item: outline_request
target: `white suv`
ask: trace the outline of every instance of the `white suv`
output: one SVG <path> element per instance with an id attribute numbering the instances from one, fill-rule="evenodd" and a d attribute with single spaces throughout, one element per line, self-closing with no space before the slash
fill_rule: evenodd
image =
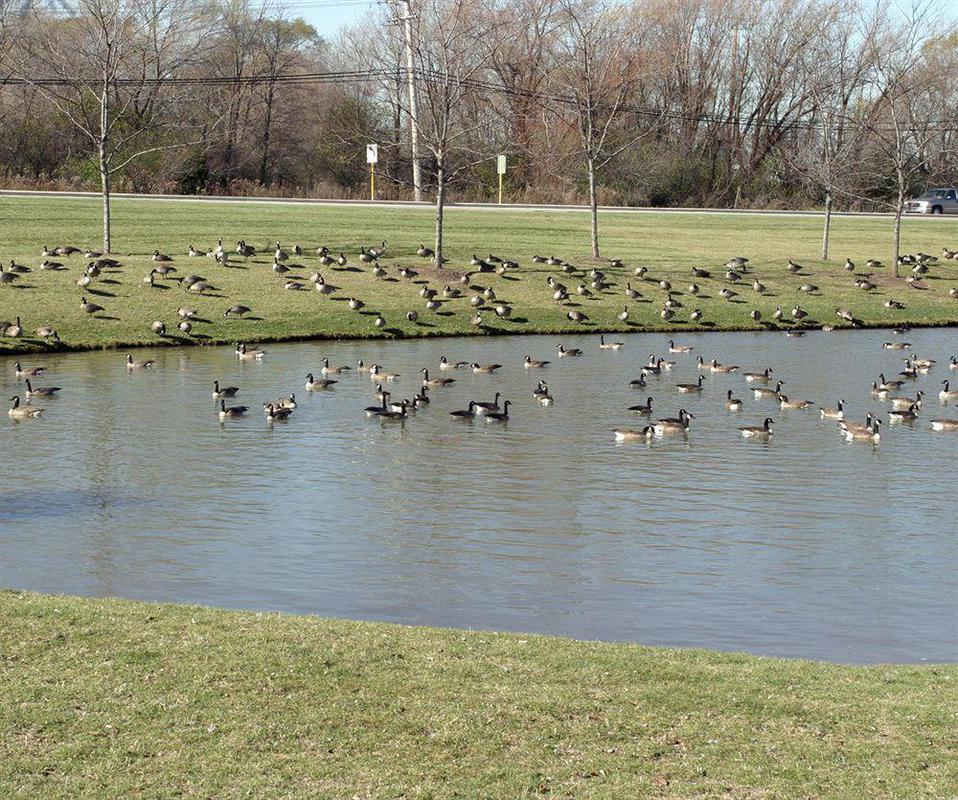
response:
<path id="1" fill-rule="evenodd" d="M 958 214 L 958 191 L 954 188 L 936 188 L 928 190 L 917 198 L 906 201 L 903 209 L 905 213 L 914 214 Z"/>

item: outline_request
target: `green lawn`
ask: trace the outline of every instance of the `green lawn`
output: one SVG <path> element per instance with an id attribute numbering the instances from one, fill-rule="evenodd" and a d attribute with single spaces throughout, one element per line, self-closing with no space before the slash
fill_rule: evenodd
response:
<path id="1" fill-rule="evenodd" d="M 588 268 L 588 218 L 586 213 L 452 210 L 447 217 L 449 269 L 438 274 L 414 254 L 420 244 L 429 244 L 433 223 L 431 210 L 250 203 L 182 203 L 118 198 L 114 203 L 115 248 L 124 266 L 87 290 L 87 299 L 105 307 L 104 319 L 92 319 L 80 310 L 80 289 L 74 284 L 84 265 L 82 257 L 66 258 L 67 271 L 35 271 L 10 286 L 0 286 L 0 321 L 21 316 L 26 333 L 22 339 L 0 338 L 0 353 L 44 349 L 32 332 L 41 325 L 54 325 L 67 349 L 179 342 L 204 343 L 321 337 L 444 335 L 474 332 L 468 297 L 444 303 L 439 312 L 427 311 L 419 292 L 425 282 L 440 290 L 447 282 L 456 286 L 472 255 L 493 253 L 517 260 L 522 267 L 511 276 L 474 275 L 472 287 L 490 287 L 514 309 L 510 320 L 501 320 L 488 310 L 481 332 L 556 332 L 568 330 L 690 329 L 689 313 L 701 308 L 705 329 L 755 328 L 748 312 L 759 310 L 765 323 L 780 304 L 788 314 L 797 302 L 810 313 L 806 324 L 838 323 L 835 308 L 846 305 L 868 325 L 958 323 L 958 304 L 947 291 L 958 284 L 958 261 L 934 267 L 923 291 L 892 280 L 886 266 L 875 273 L 878 290 L 869 295 L 852 286 L 852 275 L 841 268 L 847 255 L 862 268 L 869 257 L 887 260 L 891 223 L 885 219 L 835 218 L 831 262 L 819 261 L 821 219 L 810 217 L 605 213 L 601 219 L 604 255 L 625 260 L 626 269 L 606 271 L 613 286 L 591 299 L 573 298 L 590 322 L 579 326 L 565 318 L 569 308 L 555 304 L 545 278 L 554 274 L 574 293 L 585 272 L 570 276 L 531 261 L 534 254 L 555 255 Z M 97 246 L 100 208 L 95 199 L 37 199 L 0 197 L 0 259 L 38 267 L 43 245 Z M 386 238 L 388 280 L 375 280 L 368 266 L 356 271 L 322 268 L 326 281 L 340 288 L 330 299 L 314 291 L 288 291 L 269 267 L 275 240 L 308 248 L 294 273 L 307 279 L 318 266 L 314 250 L 321 243 L 348 254 L 355 268 L 360 245 L 376 246 Z M 143 284 L 154 248 L 174 256 L 178 275 L 201 274 L 219 290 L 211 298 L 188 295 L 174 282 L 154 290 Z M 903 249 L 939 254 L 943 246 L 958 248 L 958 220 L 905 219 Z M 224 269 L 205 257 L 186 258 L 187 247 L 210 248 L 220 237 L 231 249 L 241 237 L 266 254 Z M 745 255 L 769 293 L 761 297 L 751 289 L 751 275 L 734 289 L 741 295 L 730 303 L 717 295 L 726 282 L 720 264 L 734 255 Z M 207 322 L 196 323 L 191 337 L 158 338 L 149 326 L 158 319 L 176 334 L 176 308 L 193 305 Z M 657 283 L 664 278 L 672 282 L 683 305 L 669 324 L 659 318 L 665 293 Z M 686 295 L 692 265 L 710 268 L 714 277 L 700 281 L 700 297 Z M 225 320 L 223 310 L 237 303 L 251 306 L 255 320 Z M 414 281 L 396 277 L 396 265 L 411 265 L 421 273 Z M 784 269 L 789 257 L 807 266 L 807 274 L 795 277 Z M 629 301 L 623 293 L 628 280 L 645 295 L 641 302 Z M 344 300 L 353 295 L 366 303 L 363 312 L 350 311 Z M 647 264 L 652 280 L 634 280 L 632 269 Z M 817 285 L 822 292 L 808 296 L 797 289 L 803 282 Z M 888 298 L 905 302 L 905 310 L 892 311 L 882 305 Z M 388 326 L 381 331 L 374 327 L 375 311 L 383 314 Z M 416 324 L 405 320 L 409 310 L 420 312 Z M 628 323 L 616 318 L 628 304 Z"/>
<path id="2" fill-rule="evenodd" d="M 6 798 L 314 797 L 331 798 L 515 798 L 521 797 L 954 798 L 958 781 L 958 666 L 851 667 L 689 650 L 664 649 L 524 635 L 434 629 L 178 606 L 17 593 L 0 591 L 0 794 Z"/>

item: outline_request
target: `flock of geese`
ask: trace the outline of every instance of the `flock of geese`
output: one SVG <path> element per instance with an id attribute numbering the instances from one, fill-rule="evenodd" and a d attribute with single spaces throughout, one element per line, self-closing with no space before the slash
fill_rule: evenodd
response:
<path id="1" fill-rule="evenodd" d="M 768 328 L 786 328 L 789 336 L 799 336 L 811 326 L 831 331 L 836 325 L 862 325 L 853 308 L 836 308 L 834 323 L 812 319 L 800 300 L 762 312 L 757 299 L 772 294 L 745 256 L 732 257 L 719 268 L 692 267 L 689 285 L 674 286 L 672 280 L 652 275 L 645 265 L 629 270 L 620 259 L 609 259 L 607 268 L 582 268 L 556 256 L 534 255 L 531 262 L 556 271 L 545 278 L 542 300 L 556 304 L 573 324 L 590 324 L 587 301 L 622 293 L 625 302 L 615 318 L 624 325 L 636 325 L 634 303 L 652 304 L 663 323 L 707 325 L 706 314 L 695 300 L 716 298 L 743 306 L 751 323 Z M 371 319 L 374 328 L 388 333 L 390 323 L 381 311 L 369 310 L 367 301 L 355 296 L 345 297 L 341 288 L 326 280 L 323 268 L 365 272 L 376 282 L 401 280 L 419 287 L 417 305 L 404 312 L 406 322 L 422 325 L 421 314 L 450 312 L 440 310 L 467 303 L 466 313 L 473 330 L 487 330 L 490 314 L 500 320 L 519 321 L 516 304 L 503 296 L 483 277 L 523 275 L 518 261 L 491 254 L 483 258 L 474 254 L 464 271 L 422 273 L 407 266 L 382 267 L 387 250 L 386 241 L 375 247 L 361 246 L 356 256 L 322 246 L 309 253 L 297 244 L 287 249 L 278 241 L 269 253 L 270 268 L 287 291 L 315 290 L 322 296 L 344 300 L 351 311 Z M 104 297 L 113 294 L 95 289 L 99 282 L 117 283 L 123 264 L 117 259 L 94 250 L 70 246 L 42 247 L 40 266 L 30 267 L 12 260 L 7 268 L 0 264 L 0 286 L 11 286 L 31 272 L 59 272 L 69 269 L 61 259 L 81 256 L 87 263 L 75 283 L 80 291 L 79 310 L 93 319 L 117 319 L 110 314 L 119 311 L 88 299 L 87 294 L 97 291 Z M 150 257 L 152 267 L 141 283 L 148 289 L 168 289 L 177 284 L 186 294 L 213 299 L 225 296 L 203 270 L 186 274 L 173 264 L 177 259 L 156 249 Z M 149 323 L 149 333 L 164 340 L 178 335 L 194 341 L 202 340 L 199 325 L 210 322 L 195 306 L 183 305 L 176 309 L 175 319 L 156 318 Z M 909 273 L 902 286 L 930 291 L 931 270 L 947 261 L 958 261 L 958 251 L 943 248 L 940 258 L 923 252 L 901 256 L 899 266 Z M 205 258 L 220 266 L 265 255 L 242 239 L 228 249 L 221 238 L 215 246 L 202 250 L 191 245 L 186 253 L 187 262 Z M 60 334 L 50 320 L 26 327 L 18 315 L 14 321 L 0 321 L 0 334 L 9 338 L 25 338 L 32 331 L 38 340 L 50 346 L 63 344 Z M 811 269 L 788 258 L 784 271 L 798 297 L 821 297 Z M 851 285 L 866 295 L 879 289 L 873 278 L 883 263 L 869 258 L 862 270 L 847 258 L 843 268 L 851 274 Z M 221 318 L 248 318 L 252 311 L 248 304 L 227 299 Z M 906 299 L 889 297 L 882 305 L 898 312 L 906 308 Z M 415 252 L 420 258 L 434 260 L 434 251 L 422 245 Z M 314 256 L 318 267 L 308 275 L 302 260 Z M 958 300 L 958 286 L 947 290 L 951 297 Z M 439 280 L 433 287 L 427 277 Z"/>
<path id="2" fill-rule="evenodd" d="M 666 356 L 651 355 L 628 385 L 634 390 L 646 390 L 654 380 L 664 391 L 667 385 L 660 381 L 683 358 L 689 367 L 695 362 L 700 373 L 695 382 L 675 383 L 672 387 L 677 395 L 700 396 L 712 374 L 744 378 L 743 389 L 751 393 L 756 401 L 773 405 L 784 411 L 809 411 L 817 408 L 821 419 L 834 420 L 838 431 L 849 441 L 880 442 L 883 419 L 870 411 L 862 422 L 848 418 L 843 398 L 833 407 L 819 406 L 811 400 L 794 398 L 783 392 L 786 382 L 771 367 L 744 373 L 739 366 L 695 355 L 693 347 L 668 340 Z M 433 373 L 428 365 L 419 370 L 412 395 L 398 399 L 391 390 L 402 377 L 377 363 L 333 364 L 325 357 L 317 371 L 306 373 L 304 387 L 308 393 L 330 390 L 350 372 L 369 380 L 375 402 L 361 409 L 367 417 L 400 423 L 431 406 L 431 392 L 456 384 L 454 373 L 461 370 L 494 377 L 505 365 L 451 360 L 442 355 Z M 889 379 L 882 372 L 872 384 L 870 396 L 887 404 L 889 422 L 914 422 L 919 419 L 926 399 L 926 390 L 907 391 L 908 382 L 918 382 L 935 370 L 936 360 L 907 355 L 901 372 Z M 695 416 L 682 407 L 675 416 L 654 418 L 653 397 L 648 395 L 642 402 L 628 407 L 629 413 L 650 419 L 646 426 L 617 428 L 612 432 L 617 443 L 690 433 Z M 14 378 L 23 385 L 24 403 L 19 393 L 10 396 L 9 416 L 16 420 L 38 419 L 44 411 L 33 399 L 52 399 L 62 391 L 61 386 L 33 384 L 48 373 L 42 365 L 23 367 L 19 361 L 14 364 Z M 447 412 L 451 420 L 507 423 L 514 403 L 497 391 L 491 399 L 470 399 L 467 406 Z M 214 380 L 210 395 L 220 422 L 244 418 L 251 409 L 246 405 L 226 405 L 240 394 L 240 387 Z M 267 424 L 289 420 L 299 406 L 294 392 L 261 404 Z M 767 415 L 759 425 L 744 425 L 737 429 L 743 437 L 766 439 L 774 434 L 774 419 Z M 236 342 L 233 353 L 236 360 L 258 362 L 268 355 L 262 348 Z M 515 367 L 547 374 L 552 361 L 527 355 Z M 556 402 L 546 380 L 540 378 L 531 398 L 544 407 Z M 944 405 L 958 401 L 958 388 L 951 388 L 952 382 L 944 378 L 936 397 Z M 157 363 L 153 359 L 137 360 L 127 353 L 123 364 L 131 374 L 150 369 Z M 725 391 L 724 408 L 731 413 L 741 412 L 746 406 L 730 387 Z M 958 419 L 941 417 L 930 420 L 931 431 L 958 431 Z M 587 355 L 582 349 L 556 344 L 556 359 L 579 359 Z M 594 345 L 598 351 L 621 350 L 626 343 L 607 340 L 602 334 Z M 909 353 L 911 345 L 901 340 L 884 342 L 883 349 Z M 947 368 L 958 371 L 958 356 L 952 356 Z"/>

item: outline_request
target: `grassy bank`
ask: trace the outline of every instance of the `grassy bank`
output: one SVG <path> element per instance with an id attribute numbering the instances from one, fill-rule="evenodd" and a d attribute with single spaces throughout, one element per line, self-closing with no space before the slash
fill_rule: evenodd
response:
<path id="1" fill-rule="evenodd" d="M 958 785 L 958 668 L 953 666 L 855 667 L 508 634 L 428 629 L 301 617 L 3 592 L 0 599 L 0 790 L 3 797 L 526 797 L 949 797 Z"/>
<path id="2" fill-rule="evenodd" d="M 591 283 L 584 271 L 571 275 L 532 260 L 533 254 L 555 255 L 587 268 L 587 216 L 580 212 L 450 211 L 447 223 L 449 268 L 436 273 L 414 251 L 430 239 L 433 218 L 427 209 L 117 200 L 114 208 L 116 248 L 122 265 L 82 292 L 75 284 L 85 263 L 80 255 L 64 260 L 66 271 L 38 271 L 43 245 L 96 246 L 99 210 L 95 199 L 0 198 L 0 259 L 35 268 L 11 286 L 0 286 L 0 321 L 22 317 L 25 335 L 18 339 L 0 337 L 0 353 L 45 349 L 33 331 L 46 324 L 58 329 L 63 347 L 77 349 L 165 343 L 206 343 L 328 337 L 451 335 L 464 333 L 723 329 L 761 328 L 780 304 L 788 314 L 797 303 L 810 313 L 804 324 L 838 323 L 835 308 L 849 306 L 867 325 L 958 323 L 958 302 L 948 296 L 948 288 L 958 285 L 958 261 L 937 266 L 921 291 L 890 279 L 888 267 L 874 271 L 878 290 L 866 295 L 841 266 L 848 255 L 863 269 L 868 257 L 886 258 L 891 223 L 883 219 L 837 218 L 833 225 L 832 262 L 819 261 L 820 222 L 817 218 L 720 215 L 605 214 L 602 221 L 604 254 L 625 260 L 624 269 L 606 269 L 611 286 L 588 299 L 574 295 L 579 282 Z M 440 291 L 467 270 L 472 253 L 484 257 L 490 252 L 519 261 L 521 268 L 510 275 L 474 275 L 472 287 L 490 288 L 514 310 L 510 319 L 500 319 L 489 309 L 479 332 L 471 324 L 470 291 L 430 312 L 418 293 L 425 283 Z M 317 269 L 338 289 L 330 298 L 311 290 L 290 292 L 269 266 L 277 239 L 287 248 L 299 242 L 306 251 L 291 274 L 306 280 Z M 943 246 L 958 247 L 958 220 L 905 219 L 903 248 L 939 254 Z M 207 298 L 188 294 L 175 282 L 165 281 L 156 289 L 143 284 L 155 249 L 172 255 L 179 277 L 197 273 L 217 287 Z M 206 257 L 186 258 L 190 244 L 205 251 L 221 237 L 230 249 L 241 238 L 260 249 L 261 256 L 222 268 Z M 732 288 L 740 294 L 730 303 L 717 294 L 728 282 L 720 265 L 733 255 L 745 255 L 768 292 L 760 296 L 751 287 L 752 276 Z M 387 280 L 377 280 L 357 258 L 360 246 L 376 245 L 387 239 Z M 671 281 L 683 305 L 668 324 L 659 317 L 666 294 L 658 285 L 660 278 Z M 349 255 L 350 266 L 320 268 L 314 249 L 321 243 Z M 189 336 L 178 335 L 176 309 L 184 305 L 196 307 L 200 318 Z M 545 281 L 554 274 L 573 292 L 573 306 L 557 306 Z M 701 295 L 687 295 L 693 265 L 712 269 L 712 279 L 698 279 Z M 250 320 L 224 319 L 224 310 L 238 303 L 253 308 Z M 95 319 L 80 311 L 80 296 L 106 309 Z M 590 318 L 584 326 L 570 322 L 565 315 L 574 306 Z M 797 277 L 785 270 L 788 257 L 808 267 Z M 635 280 L 631 272 L 637 265 L 648 265 L 650 281 Z M 420 273 L 415 279 L 398 278 L 398 265 L 411 266 Z M 637 302 L 624 296 L 627 280 L 644 294 Z M 353 295 L 367 304 L 361 312 L 350 311 L 345 300 Z M 168 336 L 159 337 L 149 329 L 154 319 L 166 323 Z M 803 282 L 817 285 L 821 291 L 811 295 L 798 291 Z M 903 311 L 883 307 L 887 299 L 904 301 Z M 701 325 L 689 322 L 693 308 L 703 311 Z M 382 331 L 373 326 L 378 311 L 388 323 Z M 630 318 L 624 323 L 616 317 L 628 305 Z M 761 325 L 750 320 L 751 310 L 762 313 Z M 420 315 L 415 323 L 405 319 L 411 309 Z"/>

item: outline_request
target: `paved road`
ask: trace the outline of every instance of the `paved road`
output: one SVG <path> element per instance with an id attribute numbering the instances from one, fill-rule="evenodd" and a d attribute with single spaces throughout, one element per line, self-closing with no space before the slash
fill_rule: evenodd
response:
<path id="1" fill-rule="evenodd" d="M 431 203 L 393 200 L 372 201 L 358 200 L 282 198 L 258 197 L 137 194 L 113 193 L 114 198 L 150 199 L 171 202 L 215 202 L 260 203 L 292 205 L 347 206 L 383 208 L 404 207 L 429 209 L 433 207 Z M 822 211 L 806 210 L 801 211 L 694 208 L 668 208 L 603 206 L 599 209 L 604 213 L 683 214 L 733 214 L 750 216 L 813 217 L 822 215 Z M 589 210 L 586 206 L 568 205 L 506 204 L 459 202 L 446 204 L 447 210 L 473 210 L 539 212 L 583 212 Z M 100 193 L 64 191 L 53 192 L 14 190 L 0 190 L 0 197 L 73 198 L 98 198 Z M 872 218 L 890 218 L 892 213 L 856 212 L 833 212 L 833 216 Z M 954 220 L 952 216 L 909 215 L 909 219 L 938 220 Z"/>

